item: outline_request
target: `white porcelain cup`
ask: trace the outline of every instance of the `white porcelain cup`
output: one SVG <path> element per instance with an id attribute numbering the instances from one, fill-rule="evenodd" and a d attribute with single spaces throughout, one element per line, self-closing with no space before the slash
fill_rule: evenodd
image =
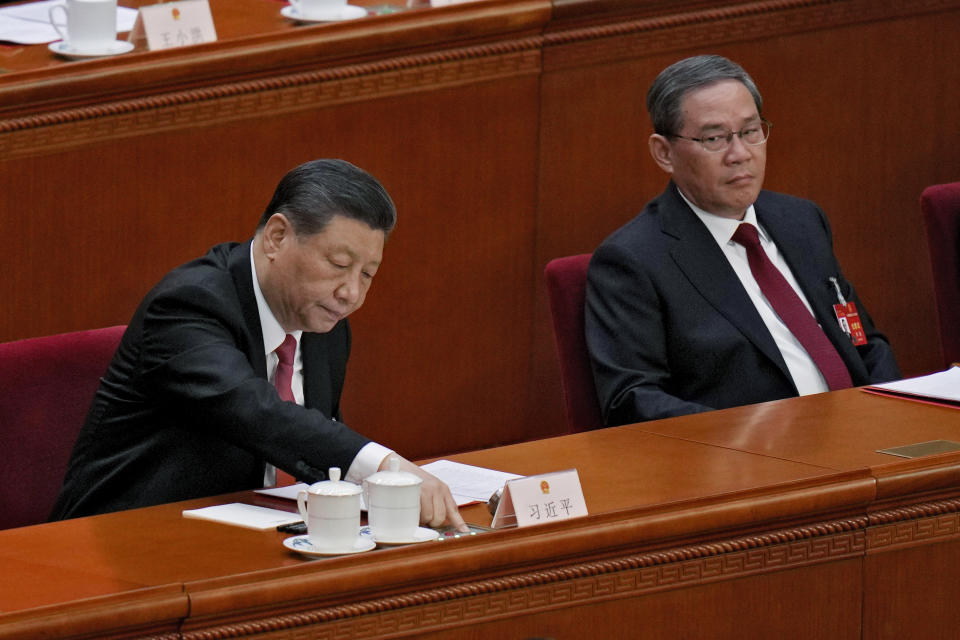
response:
<path id="1" fill-rule="evenodd" d="M 308 537 L 312 545 L 322 550 L 350 550 L 356 542 L 360 531 L 361 507 L 361 488 L 355 484 L 340 480 L 340 468 L 332 467 L 329 471 L 330 480 L 315 483 L 306 490 L 301 490 L 298 494 L 298 506 L 301 516 L 307 524 Z"/>
<path id="2" fill-rule="evenodd" d="M 308 19 L 322 19 L 331 17 L 342 9 L 347 4 L 347 0 L 289 0 L 291 5 L 299 16 Z"/>
<path id="3" fill-rule="evenodd" d="M 421 478 L 411 473 L 399 470 L 399 460 L 392 456 L 388 463 L 388 470 L 380 471 L 364 479 L 364 493 L 368 514 L 368 523 L 375 540 L 386 542 L 407 542 L 413 540 L 419 526 Z"/>
<path id="4" fill-rule="evenodd" d="M 50 21 L 68 47 L 78 52 L 102 50 L 116 41 L 117 0 L 66 0 L 66 4 L 58 4 L 50 7 L 48 13 Z M 55 15 L 61 12 L 65 14 L 59 24 Z"/>

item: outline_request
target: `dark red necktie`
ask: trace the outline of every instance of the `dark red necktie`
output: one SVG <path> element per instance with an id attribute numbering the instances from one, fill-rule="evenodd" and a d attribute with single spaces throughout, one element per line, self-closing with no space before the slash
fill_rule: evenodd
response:
<path id="1" fill-rule="evenodd" d="M 850 375 L 842 359 L 813 316 L 783 275 L 773 264 L 760 244 L 757 230 L 752 224 L 742 223 L 731 239 L 745 247 L 751 272 L 764 295 L 784 323 L 805 349 L 824 377 L 830 390 L 846 389 L 852 386 Z"/>
<path id="2" fill-rule="evenodd" d="M 297 344 L 296 338 L 292 334 L 287 334 L 285 340 L 275 351 L 278 358 L 278 363 L 274 379 L 274 384 L 281 399 L 288 401 L 295 402 L 295 397 L 292 390 L 292 382 L 294 366 L 294 360 Z"/>
<path id="3" fill-rule="evenodd" d="M 296 402 L 292 387 L 292 382 L 297 341 L 293 335 L 287 334 L 285 340 L 275 351 L 278 357 L 278 363 L 274 378 L 274 384 L 281 399 L 287 401 Z M 296 482 L 293 476 L 277 468 L 275 486 L 286 486 Z"/>

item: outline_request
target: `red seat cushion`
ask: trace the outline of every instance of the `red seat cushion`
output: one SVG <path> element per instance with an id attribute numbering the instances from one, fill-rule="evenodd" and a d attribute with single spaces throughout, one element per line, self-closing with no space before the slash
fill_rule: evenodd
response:
<path id="1" fill-rule="evenodd" d="M 930 186 L 921 194 L 921 209 L 928 239 L 933 276 L 936 305 L 940 328 L 941 349 L 944 368 L 960 360 L 960 182 Z"/>
<path id="2" fill-rule="evenodd" d="M 586 276 L 591 254 L 581 254 L 552 260 L 546 265 L 545 274 L 552 317 L 564 399 L 569 430 L 575 432 L 602 426 L 603 422 L 597 397 L 584 334 L 584 315 Z"/>
<path id="3" fill-rule="evenodd" d="M 3 453 L 3 462 L 0 466 L 0 529 L 34 524 L 46 521 L 61 486 L 71 451 L 99 383 L 117 347 L 125 327 L 114 327 L 61 334 L 0 344 L 0 449 Z"/>

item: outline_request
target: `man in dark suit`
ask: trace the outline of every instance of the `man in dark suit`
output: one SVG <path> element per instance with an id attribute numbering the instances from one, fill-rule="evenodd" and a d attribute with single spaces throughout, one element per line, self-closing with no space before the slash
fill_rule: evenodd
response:
<path id="1" fill-rule="evenodd" d="M 66 478 L 51 518 L 59 519 L 145 506 L 272 485 L 276 467 L 307 483 L 326 479 L 329 467 L 340 467 L 346 479 L 356 482 L 386 466 L 392 452 L 341 423 L 340 398 L 350 346 L 350 331 L 346 317 L 361 306 L 382 258 L 384 243 L 396 220 L 395 206 L 382 186 L 369 174 L 342 160 L 318 160 L 296 167 L 281 180 L 251 242 L 216 245 L 207 255 L 173 270 L 148 293 L 133 317 L 97 393 L 70 460 Z M 421 520 L 433 527 L 446 523 L 465 528 L 447 486 L 401 457 L 401 468 L 422 476 Z"/>
<path id="2" fill-rule="evenodd" d="M 826 217 L 813 202 L 762 190 L 770 124 L 762 118 L 762 101 L 753 81 L 741 67 L 718 55 L 684 59 L 662 71 L 648 92 L 647 104 L 655 129 L 648 142 L 653 158 L 672 178 L 665 192 L 648 204 L 642 213 L 608 237 L 594 253 L 589 267 L 586 297 L 586 336 L 605 422 L 614 425 L 711 410 L 896 379 L 900 375 L 889 343 L 877 330 L 850 283 L 844 279 L 832 249 L 832 236 Z"/>

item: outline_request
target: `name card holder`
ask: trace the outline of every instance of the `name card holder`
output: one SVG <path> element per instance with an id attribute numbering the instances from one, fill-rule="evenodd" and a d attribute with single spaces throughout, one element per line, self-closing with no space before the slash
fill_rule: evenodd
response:
<path id="1" fill-rule="evenodd" d="M 491 525 L 495 529 L 516 526 L 522 527 L 584 516 L 588 513 L 577 470 L 567 470 L 514 479 L 506 482 Z"/>
<path id="2" fill-rule="evenodd" d="M 131 42 L 146 39 L 148 50 L 159 50 L 193 45 L 216 41 L 217 37 L 208 0 L 180 0 L 140 7 L 136 22 L 128 37 Z"/>

